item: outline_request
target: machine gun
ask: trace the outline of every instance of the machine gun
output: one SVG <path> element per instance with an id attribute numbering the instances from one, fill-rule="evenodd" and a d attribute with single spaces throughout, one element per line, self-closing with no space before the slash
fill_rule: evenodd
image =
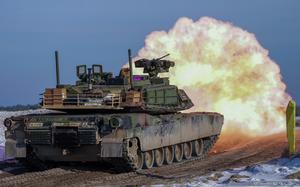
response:
<path id="1" fill-rule="evenodd" d="M 169 72 L 170 67 L 174 67 L 175 66 L 175 62 L 167 60 L 161 60 L 164 58 L 170 55 L 168 54 L 165 55 L 159 58 L 150 60 L 148 59 L 142 59 L 135 61 L 135 67 L 140 68 L 144 68 L 144 73 L 148 73 L 150 77 L 150 78 L 154 78 L 158 76 L 159 73 Z"/>

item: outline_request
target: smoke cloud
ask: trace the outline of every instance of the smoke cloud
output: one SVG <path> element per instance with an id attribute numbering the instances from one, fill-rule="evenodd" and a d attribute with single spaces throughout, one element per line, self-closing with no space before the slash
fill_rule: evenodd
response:
<path id="1" fill-rule="evenodd" d="M 275 133 L 284 129 L 285 125 L 285 108 L 291 97 L 285 91 L 286 87 L 282 80 L 279 67 L 268 55 L 268 51 L 262 47 L 256 39 L 254 35 L 232 24 L 207 17 L 204 17 L 196 21 L 186 18 L 180 18 L 169 31 L 157 31 L 153 32 L 146 37 L 145 46 L 139 50 L 138 56 L 134 59 L 145 58 L 155 58 L 170 52 L 169 60 L 175 61 L 176 66 L 170 69 L 169 75 L 171 84 L 174 84 L 185 90 L 196 106 L 185 112 L 198 111 L 209 111 L 218 112 L 224 115 L 225 119 L 225 123 L 222 131 L 223 137 L 230 137 L 232 142 L 235 136 L 237 141 L 241 141 L 241 137 L 250 137 Z"/>

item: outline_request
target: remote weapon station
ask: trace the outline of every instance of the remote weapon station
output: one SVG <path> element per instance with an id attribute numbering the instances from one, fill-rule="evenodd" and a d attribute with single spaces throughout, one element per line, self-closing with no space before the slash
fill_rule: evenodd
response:
<path id="1" fill-rule="evenodd" d="M 167 55 L 157 59 L 141 59 L 134 62 L 136 68 L 143 68 L 144 75 L 133 75 L 133 67 L 130 49 L 128 50 L 129 62 L 129 68 L 122 68 L 118 76 L 114 77 L 112 73 L 103 71 L 102 65 L 93 65 L 90 69 L 85 65 L 76 66 L 78 80 L 75 85 L 60 85 L 58 52 L 55 51 L 57 84 L 55 88 L 47 88 L 42 95 L 41 102 L 42 108 L 54 111 L 44 114 L 36 114 L 13 117 L 6 119 L 4 123 L 7 129 L 5 133 L 6 142 L 5 147 L 7 157 L 13 157 L 39 169 L 46 169 L 48 163 L 65 162 L 87 162 L 106 161 L 133 170 L 138 170 L 144 168 L 158 167 L 190 159 L 194 157 L 203 158 L 213 146 L 220 134 L 224 119 L 222 114 L 206 112 L 183 113 L 179 112 L 190 108 L 194 106 L 185 91 L 170 83 L 167 77 L 162 78 L 157 75 L 167 71 L 176 64 L 172 61 L 164 60 Z"/>

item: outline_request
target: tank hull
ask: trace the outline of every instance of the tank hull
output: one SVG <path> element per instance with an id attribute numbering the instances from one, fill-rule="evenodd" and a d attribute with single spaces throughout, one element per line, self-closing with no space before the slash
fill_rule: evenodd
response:
<path id="1" fill-rule="evenodd" d="M 217 113 L 202 113 L 182 113 L 159 115 L 152 115 L 144 113 L 127 113 L 105 114 L 81 115 L 52 114 L 40 115 L 30 115 L 11 118 L 12 124 L 5 133 L 6 137 L 6 156 L 21 159 L 27 158 L 30 154 L 34 153 L 35 157 L 42 162 L 51 161 L 59 162 L 62 161 L 80 161 L 84 162 L 89 161 L 101 161 L 116 158 L 125 160 L 134 157 L 129 155 L 131 151 L 131 144 L 136 144 L 136 149 L 133 154 L 137 151 L 143 153 L 152 152 L 159 149 L 169 147 L 207 138 L 217 136 L 221 133 L 223 122 L 223 116 Z"/>

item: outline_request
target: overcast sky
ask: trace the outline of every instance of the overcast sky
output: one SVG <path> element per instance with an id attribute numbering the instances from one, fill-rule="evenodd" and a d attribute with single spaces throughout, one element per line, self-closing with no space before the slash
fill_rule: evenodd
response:
<path id="1" fill-rule="evenodd" d="M 173 26 L 177 19 L 184 16 L 196 20 L 204 16 L 210 16 L 225 21 L 231 22 L 235 25 L 255 34 L 257 38 L 264 48 L 269 49 L 270 57 L 280 65 L 284 81 L 287 85 L 288 92 L 300 103 L 300 77 L 299 73 L 300 65 L 300 0 L 294 0 L 209 0 L 205 1 L 195 0 L 108 0 L 47 0 L 0 0 L 0 62 L 1 66 L 0 81 L 0 105 L 29 104 L 38 103 L 39 95 L 45 87 L 55 87 L 54 50 L 59 50 L 61 58 L 61 78 L 63 83 L 73 83 L 76 79 L 74 67 L 78 64 L 92 64 L 97 63 L 104 64 L 104 70 L 117 72 L 127 59 L 127 50 L 130 46 L 135 54 L 144 44 L 145 36 L 154 30 L 167 30 Z"/>

